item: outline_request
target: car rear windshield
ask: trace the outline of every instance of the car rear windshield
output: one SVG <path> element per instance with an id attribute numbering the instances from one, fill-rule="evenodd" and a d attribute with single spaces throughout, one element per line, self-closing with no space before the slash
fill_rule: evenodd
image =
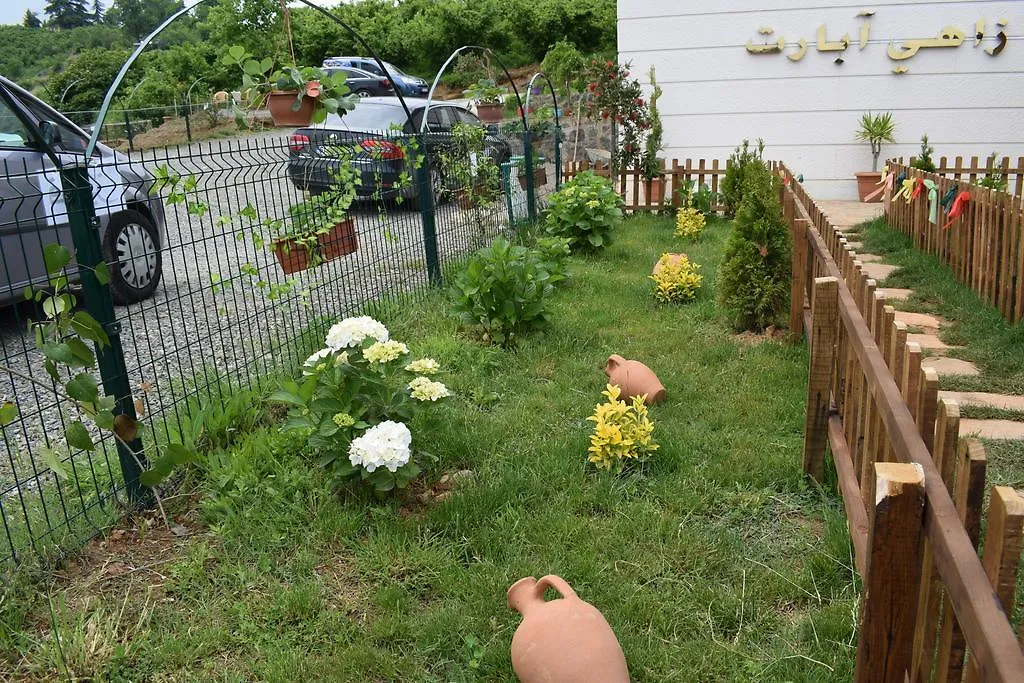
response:
<path id="1" fill-rule="evenodd" d="M 375 105 L 366 101 L 358 104 L 354 110 L 340 118 L 333 115 L 329 116 L 323 127 L 329 129 L 345 129 L 370 132 L 386 131 L 395 126 L 402 128 L 406 124 L 407 120 L 404 110 L 400 107 L 387 105 Z"/>

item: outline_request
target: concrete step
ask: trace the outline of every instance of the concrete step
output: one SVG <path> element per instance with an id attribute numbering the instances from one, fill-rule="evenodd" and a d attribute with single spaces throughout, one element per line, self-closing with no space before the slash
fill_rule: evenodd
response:
<path id="1" fill-rule="evenodd" d="M 959 359 L 943 357 L 930 357 L 922 360 L 922 368 L 933 368 L 939 376 L 959 375 L 964 376 L 975 376 L 980 375 L 980 371 L 975 364 L 970 362 Z"/>
<path id="2" fill-rule="evenodd" d="M 941 341 L 935 334 L 927 333 L 910 333 L 907 337 L 907 341 L 917 342 L 923 350 L 946 351 L 955 348 L 963 348 L 959 347 L 950 346 Z"/>
<path id="3" fill-rule="evenodd" d="M 942 319 L 930 314 L 900 311 L 895 311 L 895 320 L 904 324 L 921 328 L 931 331 L 936 331 L 942 327 L 945 323 Z"/>
<path id="4" fill-rule="evenodd" d="M 999 394 L 983 392 L 973 392 L 939 391 L 939 397 L 958 401 L 961 405 L 973 405 L 1008 410 L 1024 411 L 1024 396 Z"/>
<path id="5" fill-rule="evenodd" d="M 869 263 L 862 264 L 862 270 L 868 277 L 880 282 L 884 280 L 894 272 L 899 270 L 899 266 L 892 265 L 881 263 Z"/>
<path id="6" fill-rule="evenodd" d="M 901 301 L 909 299 L 913 292 L 911 289 L 891 288 L 880 288 L 875 291 L 878 292 L 883 292 L 888 301 Z"/>
<path id="7" fill-rule="evenodd" d="M 867 253 L 857 253 L 856 258 L 865 264 L 870 263 L 879 263 L 883 261 L 883 257 L 878 255 Z"/>
<path id="8" fill-rule="evenodd" d="M 960 420 L 960 435 L 997 440 L 1024 440 L 1024 422 L 1017 422 L 1009 420 L 989 420 L 964 418 Z"/>

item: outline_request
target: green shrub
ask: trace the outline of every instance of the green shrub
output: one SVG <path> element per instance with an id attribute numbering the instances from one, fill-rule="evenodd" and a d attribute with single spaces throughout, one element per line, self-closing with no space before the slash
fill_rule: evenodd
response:
<path id="1" fill-rule="evenodd" d="M 790 235 L 784 220 L 778 195 L 778 178 L 762 163 L 747 164 L 743 180 L 743 196 L 719 273 L 719 295 L 722 305 L 729 310 L 739 328 L 760 330 L 775 323 L 787 308 L 791 273 Z"/>
<path id="2" fill-rule="evenodd" d="M 695 208 L 689 207 L 683 207 L 678 210 L 676 218 L 676 228 L 674 232 L 675 236 L 690 240 L 698 240 L 700 237 L 706 225 L 706 220 L 703 214 Z"/>
<path id="3" fill-rule="evenodd" d="M 734 217 L 742 201 L 745 188 L 745 178 L 746 168 L 752 164 L 763 165 L 762 157 L 764 146 L 763 140 L 759 138 L 755 148 L 751 148 L 749 140 L 744 139 L 741 146 L 737 146 L 731 156 L 722 185 L 722 196 L 726 218 Z"/>
<path id="4" fill-rule="evenodd" d="M 538 250 L 511 244 L 503 238 L 497 238 L 491 245 L 476 252 L 469 259 L 464 269 L 457 275 L 451 288 L 452 308 L 466 327 L 475 333 L 485 342 L 508 347 L 514 345 L 520 337 L 546 324 L 547 300 L 557 282 L 565 278 L 564 241 L 560 250 L 553 242 Z"/>
<path id="5" fill-rule="evenodd" d="M 559 191 L 551 195 L 545 221 L 548 234 L 568 239 L 570 248 L 574 250 L 602 248 L 610 243 L 612 231 L 621 219 L 623 201 L 614 190 L 610 181 L 587 171 L 579 174 L 562 186 Z"/>
<path id="6" fill-rule="evenodd" d="M 699 273 L 700 265 L 691 262 L 686 254 L 675 254 L 665 253 L 659 260 L 650 278 L 654 281 L 655 285 L 654 295 L 657 300 L 663 303 L 680 302 L 687 302 L 694 299 L 703 279 Z"/>

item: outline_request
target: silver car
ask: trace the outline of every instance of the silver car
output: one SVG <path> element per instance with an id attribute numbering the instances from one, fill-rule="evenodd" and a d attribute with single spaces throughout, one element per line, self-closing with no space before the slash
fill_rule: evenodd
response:
<path id="1" fill-rule="evenodd" d="M 43 246 L 58 242 L 75 254 L 57 166 L 47 149 L 62 163 L 80 161 L 89 139 L 82 129 L 31 94 L 0 75 L 0 306 L 23 300 L 26 287 L 46 286 L 48 280 L 43 257 Z M 161 247 L 165 230 L 164 208 L 159 196 L 149 194 L 154 178 L 139 164 L 99 143 L 88 163 L 104 261 L 110 266 L 112 296 L 117 303 L 129 304 L 152 296 L 161 276 Z"/>

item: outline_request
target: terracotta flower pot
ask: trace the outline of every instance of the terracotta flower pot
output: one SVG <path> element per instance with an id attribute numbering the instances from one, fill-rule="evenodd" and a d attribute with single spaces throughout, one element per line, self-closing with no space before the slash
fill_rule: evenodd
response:
<path id="1" fill-rule="evenodd" d="M 655 374 L 644 364 L 634 360 L 628 360 L 618 355 L 613 355 L 608 358 L 605 370 L 611 384 L 618 386 L 621 391 L 620 400 L 631 399 L 636 396 L 644 396 L 646 404 L 650 405 L 665 400 L 666 390 Z"/>
<path id="2" fill-rule="evenodd" d="M 880 193 L 870 200 L 865 198 L 877 189 L 881 176 L 880 172 L 857 172 L 855 175 L 858 185 L 858 194 L 861 202 L 870 203 L 877 203 L 882 201 L 882 193 Z"/>
<path id="3" fill-rule="evenodd" d="M 303 95 L 299 110 L 292 109 L 298 96 L 298 91 L 271 91 L 267 97 L 267 107 L 275 126 L 308 126 L 311 122 L 317 102 L 315 98 Z"/>
<path id="4" fill-rule="evenodd" d="M 476 105 L 478 118 L 484 123 L 498 123 L 502 121 L 504 108 L 502 104 L 489 104 L 479 103 Z"/>
<path id="5" fill-rule="evenodd" d="M 471 192 L 464 188 L 458 188 L 455 192 L 458 205 L 462 210 L 471 210 L 475 204 L 475 198 Z"/>
<path id="6" fill-rule="evenodd" d="M 355 252 L 358 248 L 357 235 L 353 219 L 347 219 L 334 225 L 330 232 L 318 236 L 318 241 L 320 245 L 323 259 L 327 261 Z"/>
<path id="7" fill-rule="evenodd" d="M 686 254 L 682 253 L 668 253 L 669 257 L 666 262 L 662 262 L 660 258 L 659 259 L 652 270 L 652 275 L 656 275 L 660 271 L 667 265 L 673 266 L 683 259 L 688 258 Z"/>
<path id="8" fill-rule="evenodd" d="M 665 194 L 665 181 L 663 177 L 657 177 L 644 181 L 644 186 L 646 195 L 650 203 L 659 205 L 663 203 Z"/>
<path id="9" fill-rule="evenodd" d="M 545 167 L 536 167 L 533 172 L 533 180 L 534 188 L 540 187 L 546 185 L 548 181 Z M 522 189 L 525 191 L 527 190 L 527 175 L 523 173 L 518 176 L 519 183 Z"/>
<path id="10" fill-rule="evenodd" d="M 537 580 L 532 577 L 523 578 L 508 588 L 507 599 L 509 607 L 522 614 L 523 619 L 512 639 L 511 654 L 513 668 L 521 683 L 629 683 L 630 679 L 624 655 L 614 633 L 600 611 L 578 597 L 570 586 L 560 577 L 549 575 Z M 562 594 L 562 599 L 544 601 L 544 593 L 549 586 Z"/>
<path id="11" fill-rule="evenodd" d="M 272 249 L 284 274 L 290 274 L 308 269 L 313 261 L 312 254 L 306 245 L 297 242 L 290 238 L 274 240 Z"/>

